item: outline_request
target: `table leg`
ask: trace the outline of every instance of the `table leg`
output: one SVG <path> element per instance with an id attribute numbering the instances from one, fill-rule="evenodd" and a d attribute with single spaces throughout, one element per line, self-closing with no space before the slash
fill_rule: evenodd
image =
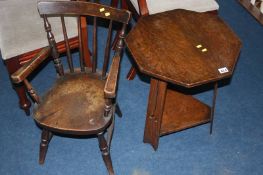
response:
<path id="1" fill-rule="evenodd" d="M 150 92 L 149 95 L 147 113 L 145 126 L 144 135 L 144 139 L 143 141 L 152 145 L 155 150 L 157 150 L 159 141 L 160 134 L 160 130 L 163 112 L 165 99 L 166 95 L 167 83 L 153 78 L 151 80 Z"/>
<path id="2" fill-rule="evenodd" d="M 213 126 L 214 115 L 216 102 L 217 92 L 218 87 L 218 83 L 217 81 L 214 85 L 214 89 L 213 98 L 211 110 L 211 115 L 210 119 L 211 117 L 210 122 L 210 134 L 212 134 Z"/>

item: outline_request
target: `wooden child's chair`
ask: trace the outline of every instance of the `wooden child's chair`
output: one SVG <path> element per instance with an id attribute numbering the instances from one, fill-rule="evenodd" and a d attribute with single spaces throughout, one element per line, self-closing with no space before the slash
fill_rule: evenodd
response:
<path id="1" fill-rule="evenodd" d="M 99 145 L 103 159 L 110 175 L 114 175 L 110 154 L 110 144 L 113 130 L 115 109 L 121 115 L 116 102 L 118 78 L 125 29 L 130 17 L 130 13 L 126 10 L 121 10 L 95 3 L 75 1 L 40 1 L 38 5 L 39 14 L 43 17 L 49 45 L 40 51 L 35 58 L 17 71 L 11 76 L 14 83 L 23 83 L 36 104 L 34 111 L 34 118 L 37 124 L 43 129 L 41 139 L 40 148 L 39 163 L 44 163 L 48 145 L 53 133 L 59 133 L 73 135 L 96 135 L 99 141 Z M 58 77 L 54 85 L 47 91 L 43 97 L 39 97 L 27 79 L 28 75 L 38 67 L 50 54 L 53 59 Z M 93 18 L 93 31 L 92 68 L 87 68 L 84 62 L 81 30 L 81 17 L 88 16 Z M 68 16 L 77 18 L 77 26 L 79 44 L 80 66 L 75 68 L 70 49 L 67 28 L 65 21 Z M 56 45 L 56 39 L 52 24 L 50 24 L 50 16 L 58 16 L 61 20 L 62 31 L 66 45 L 66 52 L 69 70 L 64 70 Z M 117 22 L 122 24 L 122 28 L 118 38 L 117 46 L 112 59 L 110 69 L 107 74 L 107 71 L 111 49 L 110 48 L 113 22 Z M 109 24 L 105 48 L 97 48 L 98 43 L 97 40 L 97 34 L 99 29 L 97 26 L 99 19 L 107 20 Z M 98 49 L 105 51 L 104 57 L 101 59 L 97 58 Z M 104 60 L 102 70 L 98 70 L 96 62 L 100 60 Z M 104 137 L 105 132 L 107 132 L 107 141 Z"/>

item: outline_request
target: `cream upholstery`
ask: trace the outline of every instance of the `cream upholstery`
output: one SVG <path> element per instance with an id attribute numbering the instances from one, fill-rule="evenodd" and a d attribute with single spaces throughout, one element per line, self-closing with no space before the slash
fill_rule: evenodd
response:
<path id="1" fill-rule="evenodd" d="M 46 33 L 44 29 L 43 19 L 39 15 L 37 8 L 37 0 L 0 0 L 0 20 L 1 18 L 0 27 L 0 46 L 2 57 L 5 60 L 21 54 L 41 48 L 47 46 L 48 44 Z M 70 18 L 66 19 L 66 26 L 70 26 L 72 27 L 67 27 L 69 38 L 77 36 L 77 22 L 76 18 Z M 56 25 L 59 19 L 54 17 L 50 22 L 52 26 L 52 31 L 55 33 L 60 33 L 60 35 L 55 34 L 57 42 L 63 40 L 63 36 L 62 32 L 61 25 Z"/>
<path id="2" fill-rule="evenodd" d="M 219 9 L 219 6 L 215 0 L 146 0 L 149 12 L 149 14 L 153 14 L 171 10 L 176 9 L 184 9 L 199 12 L 203 12 L 217 10 Z M 130 0 L 133 5 L 139 14 L 138 0 Z"/>

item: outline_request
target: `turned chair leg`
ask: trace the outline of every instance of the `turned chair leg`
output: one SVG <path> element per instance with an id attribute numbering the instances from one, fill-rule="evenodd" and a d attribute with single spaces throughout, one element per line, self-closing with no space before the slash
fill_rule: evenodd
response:
<path id="1" fill-rule="evenodd" d="M 118 104 L 117 102 L 114 106 L 113 113 L 112 123 L 110 125 L 107 129 L 107 144 L 110 149 L 110 147 L 112 138 L 114 130 L 115 120 L 115 113 L 120 117 L 122 117 L 122 113 Z"/>
<path id="2" fill-rule="evenodd" d="M 110 151 L 109 151 L 110 149 L 107 143 L 105 137 L 104 139 L 103 133 L 99 133 L 98 136 L 99 145 L 103 159 L 108 171 L 109 175 L 114 175 L 114 173 L 111 159 L 110 155 Z"/>
<path id="3" fill-rule="evenodd" d="M 52 133 L 51 132 L 44 129 L 43 130 L 41 136 L 40 148 L 39 157 L 39 164 L 44 164 L 45 159 L 48 148 L 48 145 L 52 137 Z"/>
<path id="4" fill-rule="evenodd" d="M 107 145 L 109 148 L 110 149 L 112 138 L 114 130 L 115 121 L 115 117 L 113 115 L 112 122 L 108 128 L 107 129 L 107 139 L 106 142 L 107 140 Z"/>

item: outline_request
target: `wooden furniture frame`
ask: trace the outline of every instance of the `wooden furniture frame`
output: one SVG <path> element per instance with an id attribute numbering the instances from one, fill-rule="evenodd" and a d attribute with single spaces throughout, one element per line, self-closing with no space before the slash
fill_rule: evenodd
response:
<path id="1" fill-rule="evenodd" d="M 136 63 L 139 71 L 151 77 L 151 81 L 144 135 L 144 142 L 152 145 L 155 150 L 158 148 L 159 138 L 161 136 L 206 123 L 210 123 L 210 133 L 212 133 L 213 122 L 218 83 L 216 83 L 222 79 L 231 77 L 238 58 L 241 46 L 241 42 L 233 32 L 216 14 L 206 13 L 199 13 L 183 10 L 174 10 L 152 15 L 141 17 L 137 24 L 130 32 L 125 40 L 128 48 Z M 214 88 L 214 95 L 211 107 L 207 105 L 191 96 L 182 89 L 187 88 L 191 88 L 212 83 Z M 185 88 L 178 88 L 181 86 Z"/>
<path id="2" fill-rule="evenodd" d="M 35 57 L 43 48 L 38 48 L 40 49 L 35 50 L 25 53 L 23 53 L 17 56 L 4 60 L 7 70 L 10 76 L 25 64 L 27 63 Z M 27 115 L 31 115 L 30 114 L 31 101 L 28 98 L 26 94 L 26 89 L 24 85 L 22 84 L 15 84 L 11 83 L 18 96 L 19 100 L 19 106 L 24 110 Z M 83 45 L 86 46 L 84 51 L 85 62 L 87 66 L 91 66 L 91 58 L 89 50 L 85 49 L 88 48 L 88 41 L 87 43 L 88 37 L 86 31 L 87 23 L 86 25 L 86 20 L 85 18 L 81 18 L 81 28 L 83 40 Z M 69 43 L 70 48 L 74 49 L 79 47 L 78 37 L 74 37 L 76 38 L 70 38 Z M 65 42 L 58 42 L 57 45 L 59 53 L 64 53 L 66 49 Z"/>
<path id="3" fill-rule="evenodd" d="M 110 146 L 113 132 L 115 111 L 121 116 L 121 114 L 116 101 L 119 71 L 122 52 L 124 44 L 125 31 L 131 15 L 129 11 L 114 8 L 96 3 L 73 1 L 40 1 L 38 4 L 38 11 L 43 18 L 49 46 L 44 48 L 29 62 L 24 65 L 11 76 L 13 83 L 23 83 L 27 89 L 28 92 L 36 104 L 34 110 L 34 119 L 38 125 L 42 128 L 39 157 L 39 164 L 44 163 L 49 143 L 54 133 L 59 133 L 65 135 L 75 135 L 79 136 L 86 135 L 95 135 L 98 137 L 99 145 L 103 159 L 108 171 L 109 175 L 114 175 L 112 163 L 110 155 Z M 43 97 L 38 96 L 36 91 L 27 79 L 30 74 L 39 67 L 40 64 L 50 56 L 52 56 L 58 77 L 53 85 Z M 86 16 L 93 18 L 92 53 L 92 64 L 91 69 L 87 67 L 84 60 L 83 41 L 81 26 L 81 19 Z M 78 35 L 79 56 L 80 66 L 75 68 L 70 48 L 65 19 L 69 15 L 77 18 L 78 22 Z M 49 17 L 60 17 L 62 26 L 66 49 L 66 53 L 69 70 L 64 70 L 55 39 L 54 33 L 52 31 L 52 26 L 49 22 Z M 98 70 L 97 65 L 98 58 L 97 57 L 98 50 L 97 45 L 100 45 L 97 38 L 99 19 L 108 20 L 108 33 L 106 41 L 106 46 L 104 50 L 103 65 L 101 70 Z M 107 71 L 110 60 L 112 29 L 115 22 L 120 23 L 122 27 L 118 37 L 116 48 L 110 66 L 110 70 Z M 104 132 L 107 132 L 107 139 L 104 138 Z"/>
<path id="4" fill-rule="evenodd" d="M 238 0 L 241 5 L 254 17 L 255 17 L 255 18 L 259 23 L 263 25 L 263 14 L 257 6 L 252 4 L 250 0 Z"/>

